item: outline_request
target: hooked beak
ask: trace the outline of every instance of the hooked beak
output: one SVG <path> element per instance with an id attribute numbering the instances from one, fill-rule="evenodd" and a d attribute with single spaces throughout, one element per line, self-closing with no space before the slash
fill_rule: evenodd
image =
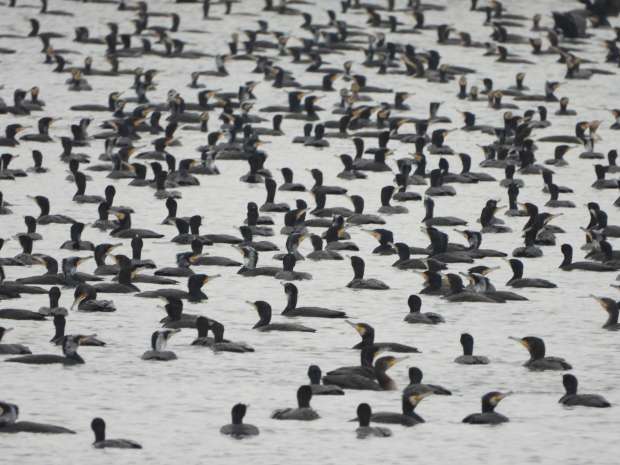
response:
<path id="1" fill-rule="evenodd" d="M 106 252 L 105 255 L 109 255 L 111 251 L 123 245 L 122 243 L 115 243 L 117 244 L 112 244 Z"/>
<path id="2" fill-rule="evenodd" d="M 410 400 L 414 405 L 418 403 L 425 398 L 435 393 L 432 392 L 434 391 L 428 391 L 416 394 L 413 395 L 409 397 Z"/>
<path id="3" fill-rule="evenodd" d="M 222 276 L 220 274 L 216 274 L 214 275 L 208 276 L 208 275 L 204 278 L 203 283 L 204 284 L 206 284 L 211 280 L 215 279 Z"/>
<path id="4" fill-rule="evenodd" d="M 364 336 L 363 335 L 365 332 L 364 328 L 361 325 L 357 324 L 354 323 L 348 320 L 344 320 L 346 321 L 344 322 L 348 324 L 356 330 L 360 336 Z"/>
<path id="5" fill-rule="evenodd" d="M 34 262 L 41 265 L 46 266 L 46 262 L 43 258 L 36 255 L 32 255 L 32 258 Z"/>
<path id="6" fill-rule="evenodd" d="M 392 367 L 398 363 L 405 360 L 409 358 L 408 356 L 405 356 L 401 357 L 395 357 L 391 360 L 390 365 L 390 367 Z"/>
<path id="7" fill-rule="evenodd" d="M 93 258 L 92 256 L 81 257 L 77 262 L 77 266 L 78 265 L 84 262 Z"/>
<path id="8" fill-rule="evenodd" d="M 527 342 L 522 339 L 517 337 L 509 336 L 508 338 L 517 342 L 527 349 L 529 350 L 529 346 Z"/>
<path id="9" fill-rule="evenodd" d="M 78 305 L 86 298 L 86 294 L 81 294 L 77 296 L 71 306 L 71 310 L 72 310 Z"/>

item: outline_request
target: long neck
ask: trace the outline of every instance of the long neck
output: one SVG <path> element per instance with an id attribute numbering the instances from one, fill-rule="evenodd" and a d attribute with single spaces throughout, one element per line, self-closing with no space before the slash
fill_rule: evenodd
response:
<path id="1" fill-rule="evenodd" d="M 367 347 L 373 345 L 374 343 L 374 332 L 370 331 L 367 331 L 362 337 L 362 341 L 360 345 L 363 347 Z"/>
<path id="2" fill-rule="evenodd" d="M 217 326 L 218 327 L 214 327 L 213 331 L 214 337 L 214 341 L 215 343 L 219 343 L 223 342 L 223 333 L 224 335 L 223 327 Z"/>
<path id="3" fill-rule="evenodd" d="M 509 206 L 509 210 L 516 210 L 518 209 L 517 202 L 517 196 L 511 195 L 508 196 Z"/>
<path id="4" fill-rule="evenodd" d="M 94 431 L 95 437 L 95 442 L 101 442 L 105 441 L 105 429 L 101 428 L 103 429 L 98 429 Z"/>
<path id="5" fill-rule="evenodd" d="M 71 360 L 77 363 L 83 364 L 84 363 L 84 359 L 76 352 L 72 352 L 67 354 L 66 353 L 66 358 Z"/>
<path id="6" fill-rule="evenodd" d="M 290 311 L 295 309 L 297 304 L 298 296 L 296 292 L 288 292 L 287 295 L 287 303 L 286 307 L 283 311 Z"/>
<path id="7" fill-rule="evenodd" d="M 618 324 L 619 314 L 619 310 L 618 308 L 614 308 L 609 310 L 608 311 L 608 318 L 604 326 L 605 327 L 613 326 L 617 326 Z"/>
<path id="8" fill-rule="evenodd" d="M 358 261 L 353 268 L 354 274 L 354 279 L 363 279 L 364 275 L 364 269 L 365 267 L 363 263 L 359 262 Z"/>
<path id="9" fill-rule="evenodd" d="M 119 284 L 128 285 L 132 284 L 131 283 L 131 271 L 127 269 L 123 270 L 120 270 L 118 274 L 118 280 Z"/>
<path id="10" fill-rule="evenodd" d="M 426 213 L 424 218 L 423 221 L 428 220 L 433 218 L 434 210 L 434 206 L 431 202 L 427 202 L 425 205 L 425 209 Z"/>
<path id="11" fill-rule="evenodd" d="M 519 266 L 513 266 L 512 271 L 513 269 L 513 273 L 512 280 L 519 279 L 521 279 L 523 276 L 523 268 Z"/>
<path id="12" fill-rule="evenodd" d="M 473 353 L 473 342 L 469 341 L 465 341 L 462 343 L 463 347 L 463 354 L 467 356 L 471 356 Z"/>
<path id="13" fill-rule="evenodd" d="M 204 298 L 205 294 L 201 291 L 201 284 L 192 282 L 188 287 L 188 291 L 191 297 Z"/>
<path id="14" fill-rule="evenodd" d="M 482 412 L 485 413 L 490 413 L 494 412 L 495 406 L 494 406 L 488 402 L 483 402 L 482 407 Z"/>
<path id="15" fill-rule="evenodd" d="M 394 387 L 394 381 L 388 376 L 384 370 L 377 368 L 375 368 L 375 374 L 378 382 L 381 387 L 386 390 L 392 390 Z"/>
<path id="16" fill-rule="evenodd" d="M 415 407 L 413 405 L 406 396 L 403 396 L 402 401 L 402 414 L 408 416 L 413 416 Z"/>
<path id="17" fill-rule="evenodd" d="M 64 317 L 55 317 L 54 320 L 55 328 L 55 332 L 54 336 L 52 340 L 58 340 L 62 338 L 64 336 L 65 332 L 65 322 Z"/>
<path id="18" fill-rule="evenodd" d="M 46 274 L 57 274 L 58 272 L 58 263 L 56 260 L 52 259 L 48 259 L 46 262 Z"/>
<path id="19" fill-rule="evenodd" d="M 560 266 L 566 266 L 571 265 L 572 261 L 572 251 L 568 250 L 567 250 L 563 252 L 564 257 L 562 262 Z"/>
<path id="20" fill-rule="evenodd" d="M 269 325 L 271 320 L 271 313 L 267 311 L 261 311 L 263 312 L 259 312 L 259 317 L 260 317 L 258 322 L 255 326 L 255 328 Z"/>

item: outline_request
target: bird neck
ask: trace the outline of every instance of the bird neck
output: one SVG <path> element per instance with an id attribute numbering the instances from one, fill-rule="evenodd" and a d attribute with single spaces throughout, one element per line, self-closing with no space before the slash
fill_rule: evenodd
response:
<path id="1" fill-rule="evenodd" d="M 294 310 L 296 308 L 298 297 L 297 293 L 293 292 L 289 292 L 288 294 L 287 292 L 287 304 L 285 309 L 284 310 L 285 312 Z"/>

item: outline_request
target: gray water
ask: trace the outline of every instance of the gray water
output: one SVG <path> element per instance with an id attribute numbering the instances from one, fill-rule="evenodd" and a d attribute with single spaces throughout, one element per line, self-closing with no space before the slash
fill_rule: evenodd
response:
<path id="1" fill-rule="evenodd" d="M 316 305 L 345 310 L 353 320 L 374 325 L 378 340 L 413 344 L 422 350 L 389 371 L 400 387 L 406 386 L 408 366 L 420 366 L 428 382 L 451 388 L 453 397 L 428 397 L 416 410 L 427 422 L 410 429 L 394 425 L 392 439 L 361 442 L 355 439 L 353 419 L 358 402 L 369 402 L 375 411 L 400 411 L 400 392 L 349 391 L 342 397 L 314 397 L 312 404 L 322 418 L 313 422 L 281 422 L 268 418 L 275 408 L 294 406 L 296 387 L 307 382 L 306 369 L 315 362 L 325 371 L 358 362 L 357 334 L 342 321 L 303 319 L 318 333 L 259 333 L 251 329 L 258 316 L 244 301 L 264 299 L 272 304 L 275 316 L 286 304 L 280 282 L 268 277 L 243 278 L 233 269 L 203 267 L 196 271 L 224 275 L 206 286 L 208 303 L 184 305 L 187 312 L 204 314 L 225 323 L 227 337 L 252 344 L 255 354 L 214 353 L 209 349 L 190 346 L 196 331 L 184 330 L 168 344 L 179 359 L 170 363 L 151 363 L 140 360 L 163 313 L 159 301 L 124 295 L 111 295 L 119 311 L 111 314 L 70 313 L 68 333 L 97 333 L 109 346 L 79 349 L 87 364 L 76 367 L 1 364 L 0 389 L 2 400 L 20 405 L 20 419 L 64 425 L 77 431 L 77 436 L 0 435 L 3 464 L 112 463 L 253 463 L 257 464 L 417 462 L 617 464 L 614 451 L 619 423 L 616 409 L 566 409 L 556 402 L 563 393 L 560 372 L 532 373 L 521 366 L 528 354 L 507 336 L 537 335 L 545 339 L 549 355 L 563 356 L 572 364 L 582 392 L 597 392 L 616 405 L 620 375 L 617 369 L 618 335 L 601 329 L 606 315 L 589 294 L 617 297 L 617 291 L 609 287 L 617 275 L 558 271 L 560 243 L 574 244 L 576 260 L 582 257 L 583 232 L 589 216 L 582 204 L 595 199 L 609 214 L 609 224 L 617 223 L 614 191 L 594 191 L 592 161 L 577 159 L 577 149 L 566 156 L 571 166 L 556 169 L 555 183 L 575 188 L 570 198 L 578 205 L 554 222 L 568 232 L 557 236 L 558 247 L 545 247 L 542 259 L 526 260 L 526 275 L 554 280 L 558 289 L 520 291 L 530 300 L 499 305 L 449 304 L 436 297 L 424 297 L 422 310 L 442 313 L 447 324 L 430 327 L 404 323 L 408 296 L 422 289 L 420 276 L 390 267 L 395 257 L 370 255 L 376 241 L 357 227 L 349 230 L 367 263 L 367 276 L 380 278 L 392 287 L 388 292 L 354 291 L 345 287 L 351 275 L 349 262 L 299 262 L 296 269 L 312 273 L 314 280 L 298 283 L 301 305 Z M 38 40 L 0 40 L 0 46 L 18 49 L 19 53 L 0 57 L 1 96 L 10 102 L 13 89 L 40 86 L 46 110 L 18 120 L 33 127 L 42 115 L 63 117 L 50 132 L 59 138 L 83 115 L 67 110 L 74 103 L 104 103 L 108 92 L 129 89 L 132 77 L 87 77 L 94 92 L 75 93 L 66 91 L 67 74 L 55 74 L 44 64 Z M 31 150 L 40 149 L 51 172 L 0 184 L 15 213 L 0 218 L 0 237 L 8 238 L 24 229 L 22 217 L 39 211 L 27 195 L 49 195 L 53 213 L 66 213 L 85 223 L 96 218 L 95 206 L 71 203 L 74 186 L 64 181 L 66 166 L 59 161 L 60 144 L 23 143 L 11 152 L 19 155 L 12 168 L 29 167 Z M 200 177 L 200 188 L 183 188 L 178 215 L 203 214 L 206 232 L 238 234 L 248 200 L 262 204 L 265 188 L 236 182 L 247 170 L 247 163 L 219 161 L 221 176 Z M 354 153 L 350 140 L 330 139 L 331 148 L 320 150 L 289 144 L 301 131 L 302 122 L 284 121 L 285 137 L 269 138 L 267 165 L 280 183 L 279 168 L 289 166 L 296 172 L 296 181 L 313 184 L 305 168 L 320 167 L 326 173 L 325 183 L 345 185 L 351 194 L 363 194 L 369 214 L 379 206 L 379 189 L 392 181 L 392 173 L 372 173 L 367 180 L 348 182 L 337 179 L 339 153 Z M 444 62 L 477 68 L 468 83 L 481 86 L 482 78 L 492 76 L 498 89 L 512 85 L 516 71 L 523 69 L 532 92 L 541 92 L 545 80 L 563 80 L 564 69 L 555 56 L 531 57 L 528 45 L 509 45 L 510 50 L 537 62 L 536 66 L 496 64 L 480 50 L 436 45 L 434 30 L 413 36 L 391 36 L 387 39 L 439 50 Z M 360 65 L 363 53 L 325 58 L 335 67 L 351 56 L 355 60 L 354 71 L 368 75 L 368 83 L 412 92 L 410 115 L 425 116 L 430 101 L 444 101 L 440 112 L 454 122 L 436 127 L 461 127 L 460 109 L 476 112 L 479 124 L 499 124 L 502 113 L 487 109 L 486 103 L 456 100 L 456 83 L 439 85 L 398 76 L 379 76 Z M 617 147 L 617 135 L 609 129 L 609 111 L 618 98 L 617 76 L 595 76 L 591 81 L 566 81 L 557 94 L 569 97 L 578 117 L 555 117 L 556 104 L 548 104 L 552 126 L 534 135 L 571 134 L 576 121 L 602 119 L 598 152 Z M 118 21 L 122 33 L 132 31 L 133 12 L 118 13 L 114 6 L 58 1 L 49 8 L 74 10 L 76 18 L 40 17 L 43 31 L 63 31 L 70 38 L 53 40 L 54 47 L 77 49 L 82 55 L 65 55 L 78 66 L 89 53 L 96 68 L 106 68 L 101 47 L 71 42 L 75 26 L 88 25 L 93 37 L 107 34 L 106 22 Z M 153 190 L 127 187 L 127 180 L 111 181 L 97 172 L 86 193 L 101 193 L 110 181 L 118 190 L 116 204 L 134 206 L 133 225 L 165 232 L 165 239 L 145 242 L 143 256 L 162 266 L 173 265 L 174 254 L 187 249 L 167 241 L 177 233 L 173 227 L 159 225 L 165 214 L 164 202 L 153 199 Z M 181 29 L 205 28 L 208 34 L 175 34 L 190 43 L 186 48 L 215 53 L 225 48 L 231 32 L 255 27 L 257 17 L 232 14 L 221 21 L 202 22 L 201 6 L 149 0 L 149 11 L 178 11 L 182 17 Z M 161 102 L 172 87 L 192 102 L 197 91 L 186 88 L 191 70 L 213 69 L 212 60 L 170 60 L 150 57 L 121 60 L 121 69 L 139 66 L 160 70 L 150 101 Z M 436 199 L 436 214 L 466 217 L 472 230 L 486 199 L 506 197 L 495 182 L 456 186 L 457 197 Z M 473 40 L 486 41 L 491 30 L 480 26 L 483 14 L 468 12 L 468 2 L 435 1 L 450 6 L 444 13 L 426 12 L 427 24 L 447 23 L 471 33 Z M 462 425 L 462 417 L 480 410 L 480 396 L 491 390 L 515 391 L 497 409 L 512 421 L 499 427 Z M 27 344 L 34 353 L 57 353 L 48 341 L 53 332 L 51 322 L 5 322 L 1 324 L 17 328 L 5 341 Z M 421 202 L 406 204 L 411 213 L 386 218 L 397 240 L 424 247 L 428 241 L 419 228 L 424 212 Z M 220 435 L 218 427 L 229 422 L 230 407 L 239 401 L 251 405 L 245 420 L 261 428 L 261 436 L 239 442 Z M 143 451 L 93 450 L 90 420 L 97 415 L 107 419 L 109 437 L 131 438 L 143 444 Z M 292 45 L 307 33 L 298 27 L 302 18 L 261 13 L 262 2 L 246 0 L 232 10 L 256 13 L 268 19 L 271 30 L 290 31 Z M 68 237 L 68 225 L 40 226 L 45 239 L 35 243 L 34 250 L 60 259 L 73 254 L 58 248 Z M 227 79 L 200 79 L 209 86 L 229 91 L 254 78 L 252 62 L 232 61 Z M 484 157 L 477 145 L 491 142 L 490 136 L 454 132 L 445 143 L 474 157 L 472 172 Z M 452 361 L 460 352 L 459 335 L 467 330 L 476 338 L 475 351 L 492 359 L 487 366 L 459 366 Z M 576 1 L 504 2 L 516 14 L 544 13 L 544 24 L 549 26 L 551 10 L 572 8 Z M 514 233 L 485 235 L 483 247 L 508 251 L 519 245 L 523 218 L 505 218 Z M 35 10 L 1 8 L 0 30 L 23 34 Z M 203 133 L 177 131 L 184 145 L 169 149 L 178 159 L 198 156 L 194 148 L 207 142 Z M 593 30 L 595 37 L 579 52 L 607 70 L 601 40 L 612 35 L 610 30 Z M 519 198 L 542 206 L 547 199 L 540 176 L 523 176 L 526 183 Z M 258 106 L 286 102 L 286 93 L 263 81 L 257 88 Z M 314 6 L 302 6 L 319 24 L 328 20 L 323 9 L 339 7 L 336 1 L 318 0 Z M 35 310 L 47 303 L 47 296 L 27 296 L 1 305 Z M 510 278 L 508 264 L 493 258 L 477 262 L 502 267 L 490 276 L 499 289 Z M 320 75 L 303 75 L 304 66 L 283 61 L 303 85 L 319 83 Z M 42 268 L 6 267 L 7 280 L 42 273 Z M 96 243 L 117 241 L 88 226 L 82 238 Z M 210 254 L 240 258 L 230 245 L 209 246 Z M 278 192 L 278 200 L 293 203 L 298 196 L 312 203 L 309 194 Z M 97 158 L 103 145 L 97 143 L 74 150 Z M 552 157 L 553 144 L 539 144 L 538 161 Z M 13 256 L 20 251 L 16 239 L 7 243 L 1 256 Z M 411 151 L 413 147 L 391 142 L 398 159 Z M 353 12 L 345 17 L 352 24 L 363 25 L 367 16 Z M 346 198 L 328 197 L 328 206 L 348 206 Z M 60 304 L 70 307 L 73 289 L 65 289 Z M 337 94 L 329 94 L 320 105 L 331 109 Z M 263 253 L 259 264 L 276 265 L 269 253 Z M 0 128 L 16 119 L 9 115 L 0 115 Z M 168 25 L 168 18 L 151 18 L 150 24 Z M 107 117 L 96 114 L 90 133 Z M 512 31 L 534 37 L 528 26 Z M 128 240 L 117 252 L 130 254 Z M 465 271 L 467 265 L 451 265 L 450 270 Z M 283 248 L 285 236 L 276 235 L 274 240 Z M 536 105 L 519 102 L 521 112 Z M 503 170 L 487 170 L 501 180 Z M 281 214 L 275 214 L 277 231 L 282 223 Z M 431 169 L 440 157 L 428 156 Z M 92 271 L 94 264 L 86 262 L 82 271 Z M 162 286 L 138 285 L 143 291 Z M 212 7 L 212 15 L 221 15 L 220 7 Z M 377 103 L 393 97 L 376 95 Z M 462 240 L 448 228 L 452 241 Z M 307 241 L 300 252 L 311 251 Z M 460 163 L 450 158 L 455 171 Z M 209 127 L 215 129 L 215 113 Z"/>

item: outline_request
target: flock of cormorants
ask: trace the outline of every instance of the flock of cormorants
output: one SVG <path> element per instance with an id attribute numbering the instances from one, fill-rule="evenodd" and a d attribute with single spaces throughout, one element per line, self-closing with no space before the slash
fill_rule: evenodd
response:
<path id="1" fill-rule="evenodd" d="M 551 247 L 559 247 L 564 257 L 557 270 L 597 273 L 620 271 L 620 254 L 608 240 L 620 237 L 620 225 L 609 224 L 607 211 L 595 200 L 585 205 L 591 221 L 583 228 L 585 260 L 573 261 L 574 247 L 558 239 L 564 231 L 552 221 L 577 205 L 566 198 L 573 188 L 557 185 L 569 151 L 577 149 L 586 176 L 590 163 L 596 179 L 586 194 L 596 199 L 597 189 L 618 189 L 620 181 L 607 176 L 620 172 L 615 149 L 605 155 L 595 150 L 601 128 L 611 136 L 620 126 L 620 109 L 609 108 L 611 121 L 589 121 L 587 110 L 569 108 L 569 97 L 557 95 L 561 82 L 539 82 L 540 94 L 525 85 L 526 68 L 549 54 L 565 72 L 565 81 L 592 79 L 598 86 L 614 85 L 620 60 L 620 28 L 610 26 L 620 12 L 620 1 L 584 0 L 571 11 L 541 11 L 532 17 L 512 13 L 499 0 L 430 3 L 419 0 L 368 1 L 266 0 L 263 5 L 243 0 L 186 0 L 204 20 L 204 29 L 186 29 L 171 0 L 169 11 L 152 11 L 147 1 L 85 0 L 119 12 L 100 36 L 92 34 L 76 2 L 67 10 L 52 9 L 42 0 L 24 25 L 14 24 L 22 33 L 0 32 L 2 62 L 10 63 L 18 43 L 32 49 L 40 47 L 45 71 L 66 76 L 66 87 L 82 103 L 97 90 L 90 76 L 106 77 L 116 89 L 100 102 L 61 107 L 72 115 L 68 131 L 53 130 L 57 119 L 43 100 L 46 79 L 42 73 L 40 88 L 20 89 L 18 75 L 5 74 L 0 110 L 5 133 L 0 140 L 0 185 L 24 183 L 40 213 L 30 217 L 32 207 L 17 208 L 28 200 L 0 197 L 0 225 L 24 221 L 26 230 L 12 238 L 22 250 L 17 256 L 0 256 L 0 320 L 13 322 L 19 334 L 21 321 L 54 321 L 52 344 L 62 353 L 32 354 L 28 346 L 10 343 L 12 327 L 0 326 L 0 353 L 8 363 L 77 366 L 84 364 L 79 346 L 106 347 L 97 334 L 74 334 L 65 327 L 73 312 L 124 312 L 102 294 L 131 294 L 138 305 L 144 299 L 162 299 L 167 317 L 154 320 L 150 347 L 141 360 L 170 361 L 178 357 L 166 344 L 180 331 L 197 330 L 193 345 L 239 354 L 262 350 L 225 338 L 225 324 L 212 318 L 203 287 L 215 279 L 274 278 L 282 283 L 287 305 L 277 320 L 267 300 L 247 301 L 257 314 L 256 331 L 315 332 L 310 318 L 344 319 L 359 335 L 360 364 L 322 372 L 318 365 L 308 367 L 309 384 L 297 388 L 297 406 L 273 411 L 272 419 L 309 421 L 321 418 L 309 403 L 315 395 L 343 395 L 348 390 L 386 391 L 399 389 L 387 370 L 408 357 L 382 353 L 417 354 L 419 348 L 394 342 L 375 342 L 375 327 L 351 320 L 346 311 L 297 305 L 300 291 L 294 282 L 312 280 L 312 262 L 349 260 L 353 276 L 346 288 L 367 292 L 369 301 L 381 303 L 379 291 L 391 288 L 384 280 L 366 277 L 365 254 L 385 255 L 385 266 L 421 276 L 424 288 L 408 297 L 407 324 L 449 324 L 439 312 L 421 312 L 422 301 L 437 310 L 456 302 L 491 304 L 527 301 L 527 288 L 552 289 L 558 286 L 548 279 L 528 277 L 524 265 Z M 248 172 L 233 183 L 265 185 L 266 202 L 249 201 L 238 234 L 203 234 L 203 211 L 177 216 L 184 197 L 218 202 L 218 191 L 208 189 L 210 176 L 226 176 L 228 163 L 248 163 Z M 358 438 L 391 436 L 391 430 L 371 423 L 412 426 L 425 421 L 414 410 L 429 395 L 452 395 L 444 386 L 422 383 L 422 370 L 411 366 L 400 412 L 373 412 L 368 402 L 357 405 Z M 426 116 L 413 116 L 415 105 L 407 103 L 420 80 L 453 88 L 457 99 L 479 105 L 480 111 L 494 115 L 495 125 L 480 125 L 476 113 L 464 111 L 462 126 L 440 114 L 440 101 L 432 102 Z M 315 150 L 317 156 L 306 164 L 314 185 L 296 183 L 292 168 L 269 164 L 269 138 L 290 139 L 290 157 L 295 157 L 295 143 Z M 436 199 L 445 196 L 467 197 L 468 184 L 488 183 L 489 194 L 478 219 L 436 215 Z M 186 89 L 171 89 L 160 99 L 155 61 L 191 60 L 195 64 Z M 547 356 L 545 340 L 536 336 L 509 336 L 528 351 L 527 370 L 572 370 L 566 359 Z M 19 420 L 18 405 L 0 401 L 0 433 L 74 433 L 68 428 Z M 114 203 L 117 190 L 128 200 L 136 188 L 153 189 L 152 216 L 166 215 L 157 231 L 135 227 L 131 215 L 149 205 Z M 511 392 L 491 391 L 481 396 L 481 411 L 464 417 L 463 423 L 499 424 L 510 420 L 495 409 Z M 561 405 L 609 408 L 603 396 L 579 394 L 576 376 L 564 373 Z M 389 228 L 392 215 L 409 215 L 428 237 L 429 246 L 413 247 Z M 368 214 L 364 197 L 365 180 L 380 172 L 394 173 L 393 183 L 382 188 L 377 212 Z M 248 406 L 237 403 L 221 433 L 237 438 L 259 435 L 259 428 L 243 422 Z M 59 42 L 69 46 L 68 30 L 48 31 L 44 25 L 49 16 L 64 16 L 74 29 L 73 48 L 88 44 L 100 53 L 82 58 L 78 50 L 54 47 Z M 69 228 L 70 238 L 59 247 L 72 255 L 61 258 L 35 252 L 50 230 Z M 460 47 L 462 54 L 487 57 L 489 70 L 444 63 L 440 52 L 446 47 Z M 77 218 L 66 215 L 64 205 L 51 205 L 45 191 L 65 187 L 74 184 Z M 550 200 L 544 205 L 518 201 L 525 177 L 539 179 Z M 475 34 L 441 21 L 445 9 L 463 10 L 483 25 Z M 141 448 L 134 440 L 107 440 L 104 419 L 93 418 L 94 447 Z M 445 143 L 455 130 L 479 142 L 482 158 L 474 172 L 475 157 Z M 490 364 L 489 357 L 474 354 L 474 336 L 463 332 L 457 365 Z M 481 264 L 485 258 L 503 258 L 513 274 L 503 290 L 489 280 L 496 267 Z M 513 252 L 481 248 L 484 235 L 509 234 L 518 242 Z M 617 300 L 592 294 L 607 314 L 604 330 L 619 331 Z M 539 137 L 536 132 L 552 126 L 555 118 L 573 118 L 574 133 Z M 498 89 L 491 77 L 495 68 L 512 65 L 516 71 L 514 85 Z M 48 294 L 50 306 L 35 310 L 18 309 L 22 294 Z M 282 89 L 287 103 L 261 100 L 255 93 L 258 85 Z M 162 268 L 141 254 L 146 241 L 174 262 Z M 378 241 L 374 250 L 361 250 L 350 238 L 362 230 Z M 231 244 L 243 261 L 208 253 L 212 244 Z M 37 6 L 34 0 L 5 0 L 3 15 Z M 244 81 L 226 69 L 231 60 L 245 63 L 254 80 Z M 229 40 L 227 48 L 214 55 L 202 51 L 200 45 L 218 38 Z M 321 157 L 339 155 L 343 171 L 318 170 Z M 238 31 L 219 29 L 218 15 L 238 15 Z M 13 280 L 13 267 L 39 267 L 46 272 Z M 329 147 L 331 139 L 350 141 L 351 154 L 334 154 Z M 92 178 L 110 180 L 102 195 L 86 194 Z M 294 205 L 275 202 L 281 190 L 298 196 Z M 510 51 L 514 44 L 529 44 L 531 52 L 527 59 Z M 270 253 L 282 266 L 258 266 L 259 257 Z M 270 19 L 285 16 L 288 30 L 271 30 Z M 316 18 L 304 10 L 307 5 L 324 8 L 325 18 Z M 399 89 L 377 86 L 385 75 L 399 83 Z M 84 146 L 101 151 L 98 160 L 80 151 Z M 600 29 L 607 39 L 597 44 L 590 30 Z M 95 259 L 91 274 L 80 270 L 83 262 Z M 43 338 L 49 330 L 45 324 L 29 338 Z M 189 156 L 178 161 L 172 153 L 178 146 Z M 450 242 L 451 232 L 463 237 L 467 245 Z M 68 309 L 59 304 L 66 294 L 74 300 Z M 462 170 L 452 171 L 448 160 L 459 160 Z M 0 227 L 0 249 L 10 239 Z M 125 245 L 131 247 L 131 256 L 114 252 Z M 289 127 L 303 124 L 303 134 L 293 134 Z M 455 264 L 468 266 L 466 273 L 450 270 Z M 597 47 L 602 52 L 583 54 L 585 46 Z M 164 287 L 142 292 L 141 283 Z M 204 267 L 219 267 L 220 273 L 205 274 Z M 84 231 L 102 242 L 83 241 Z M 308 238 L 312 251 L 305 253 L 301 247 Z M 330 67 L 330 57 L 344 65 Z M 476 86 L 473 74 L 485 76 Z M 188 304 L 200 313 L 184 312 Z M 94 67 L 107 60 L 109 68 Z M 250 197 L 242 186 L 239 195 Z"/>

